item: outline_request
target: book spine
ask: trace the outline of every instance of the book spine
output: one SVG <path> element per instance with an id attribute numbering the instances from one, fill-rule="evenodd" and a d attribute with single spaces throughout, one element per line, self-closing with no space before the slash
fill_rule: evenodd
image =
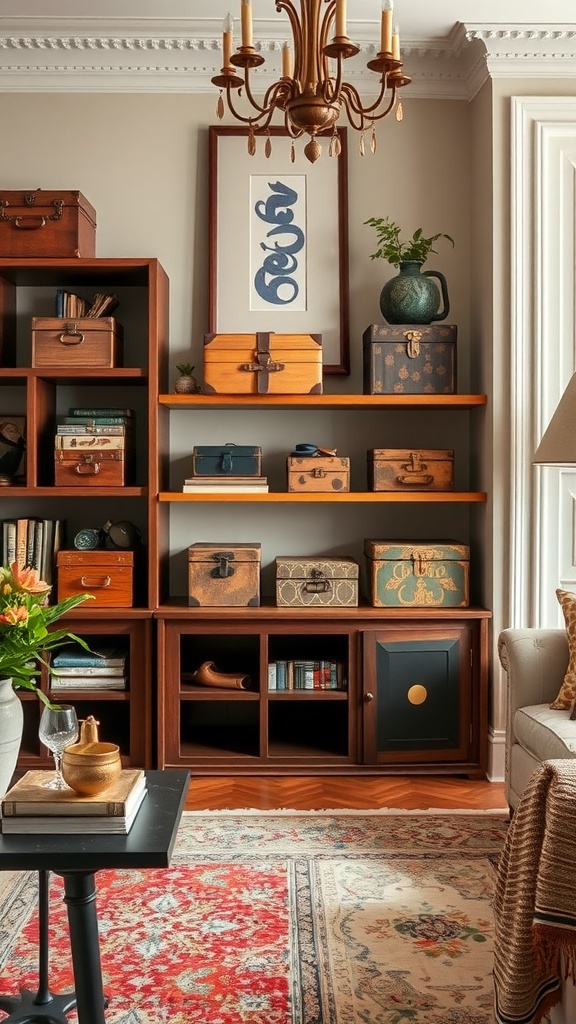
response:
<path id="1" fill-rule="evenodd" d="M 131 431 L 129 422 L 123 425 L 105 425 L 73 423 L 74 424 L 57 424 L 57 436 L 76 435 L 90 434 L 97 435 L 124 436 Z"/>
<path id="2" fill-rule="evenodd" d="M 57 678 L 66 677 L 80 676 L 84 675 L 97 678 L 100 677 L 123 676 L 124 672 L 124 666 L 112 667 L 105 667 L 101 666 L 95 667 L 83 665 L 79 666 L 66 667 L 58 666 L 54 669 L 53 676 Z"/>
<path id="3" fill-rule="evenodd" d="M 268 690 L 276 690 L 276 664 L 272 661 L 268 666 Z"/>
<path id="4" fill-rule="evenodd" d="M 125 408 L 117 408 L 113 407 L 107 408 L 96 408 L 92 409 L 88 408 L 71 407 L 69 410 L 69 416 L 76 417 L 89 417 L 93 418 L 113 416 L 120 417 L 134 417 L 134 410 Z"/>
<path id="5" fill-rule="evenodd" d="M 60 449 L 73 450 L 90 448 L 96 450 L 124 450 L 126 446 L 125 436 L 103 436 L 90 433 L 82 435 L 56 435 L 55 440 L 55 449 Z"/>
<path id="6" fill-rule="evenodd" d="M 73 424 L 77 423 L 89 425 L 124 425 L 126 422 L 126 417 L 122 416 L 107 415 L 97 416 L 68 416 L 64 417 L 64 424 Z"/>
<path id="7" fill-rule="evenodd" d="M 126 662 L 125 656 L 111 657 L 100 657 L 86 653 L 85 657 L 82 653 L 65 653 L 61 651 L 51 659 L 53 668 L 112 668 L 123 667 Z"/>

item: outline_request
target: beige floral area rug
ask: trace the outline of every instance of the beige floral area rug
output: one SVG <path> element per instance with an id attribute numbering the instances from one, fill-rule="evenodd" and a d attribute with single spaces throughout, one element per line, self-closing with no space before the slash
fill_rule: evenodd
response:
<path id="1" fill-rule="evenodd" d="M 162 871 L 100 872 L 97 876 L 99 920 L 104 981 L 109 1000 L 106 1024 L 359 1024 L 493 1024 L 492 980 L 493 928 L 491 903 L 497 864 L 508 824 L 504 813 L 286 812 L 185 812 L 170 869 Z M 17 874 L 0 878 L 0 994 L 16 994 L 22 985 L 33 989 L 37 973 L 36 876 Z M 60 878 L 51 879 L 51 988 L 61 992 L 73 986 Z"/>

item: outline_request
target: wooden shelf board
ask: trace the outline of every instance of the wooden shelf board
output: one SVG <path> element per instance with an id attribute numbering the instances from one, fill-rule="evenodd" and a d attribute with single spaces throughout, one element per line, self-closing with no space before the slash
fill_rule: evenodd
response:
<path id="1" fill-rule="evenodd" d="M 260 698 L 259 692 L 255 691 L 229 689 L 213 687 L 195 687 L 182 684 L 178 695 L 181 701 L 219 701 L 223 700 L 244 701 L 254 701 L 259 702 Z"/>
<path id="2" fill-rule="evenodd" d="M 467 409 L 487 405 L 487 396 L 482 394 L 465 394 L 373 395 L 341 394 L 301 395 L 191 395 L 161 394 L 158 399 L 159 403 L 173 409 L 187 410 L 235 408 L 249 408 L 342 409 L 367 408 L 411 409 L 418 408 L 431 409 L 438 408 L 443 409 L 454 408 Z"/>
<path id="3" fill-rule="evenodd" d="M 267 690 L 268 699 L 273 701 L 280 700 L 317 700 L 344 701 L 348 700 L 348 690 L 314 690 L 291 689 L 287 690 Z"/>
<path id="4" fill-rule="evenodd" d="M 188 620 L 192 625 L 195 620 L 203 621 L 226 622 L 233 626 L 235 620 L 254 622 L 255 630 L 267 620 L 274 628 L 274 632 L 283 633 L 282 625 L 291 621 L 305 619 L 312 631 L 315 623 L 325 620 L 340 624 L 345 632 L 350 622 L 373 619 L 377 621 L 394 619 L 429 620 L 491 618 L 492 612 L 478 606 L 454 608 L 375 607 L 368 604 L 357 607 L 277 607 L 271 598 L 265 599 L 260 607 L 189 607 L 187 597 L 171 599 L 153 612 L 155 618 L 179 620 Z"/>
<path id="5" fill-rule="evenodd" d="M 0 380 L 12 380 L 24 382 L 28 378 L 34 377 L 59 383 L 79 381 L 106 381 L 111 384 L 118 382 L 123 384 L 140 383 L 146 383 L 148 379 L 148 369 L 139 367 L 95 368 L 71 367 L 67 368 L 59 367 L 16 368 L 11 367 L 0 369 Z"/>
<path id="6" fill-rule="evenodd" d="M 2 497 L 50 498 L 71 497 L 93 498 L 108 497 L 121 498 L 146 497 L 149 490 L 145 487 L 136 487 L 126 486 L 112 487 L 66 486 L 62 487 L 50 486 L 38 486 L 29 488 L 22 486 L 9 486 L 1 490 Z"/>
<path id="7" fill-rule="evenodd" d="M 130 698 L 130 694 L 128 690 L 113 690 L 102 688 L 68 687 L 64 690 L 60 689 L 53 690 L 49 690 L 49 694 L 51 701 L 58 703 L 71 698 L 78 702 L 95 700 L 102 701 L 120 701 L 129 702 Z"/>
<path id="8" fill-rule="evenodd" d="M 483 503 L 487 501 L 487 492 L 462 491 L 438 492 L 425 491 L 419 492 L 357 492 L 337 493 L 333 492 L 230 492 L 220 493 L 216 492 L 202 493 L 160 492 L 158 498 L 160 502 L 204 504 L 202 503 L 293 503 L 297 504 L 320 503 L 414 503 L 422 502 L 429 503 Z"/>

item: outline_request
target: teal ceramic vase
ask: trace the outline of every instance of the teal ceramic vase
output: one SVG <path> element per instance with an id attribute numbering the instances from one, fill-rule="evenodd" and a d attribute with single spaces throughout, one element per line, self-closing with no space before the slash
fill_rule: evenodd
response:
<path id="1" fill-rule="evenodd" d="M 422 261 L 406 261 L 399 264 L 399 273 L 385 284 L 380 295 L 380 306 L 383 317 L 389 324 L 429 324 L 435 321 L 444 320 L 448 315 L 450 309 L 446 279 L 442 273 L 433 270 L 421 271 Z M 434 281 L 433 276 L 440 281 L 441 292 Z M 439 312 L 441 301 L 443 308 Z"/>

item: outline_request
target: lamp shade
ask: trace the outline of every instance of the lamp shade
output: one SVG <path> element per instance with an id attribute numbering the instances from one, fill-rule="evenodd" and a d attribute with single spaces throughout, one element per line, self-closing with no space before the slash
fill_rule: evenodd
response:
<path id="1" fill-rule="evenodd" d="M 544 434 L 533 458 L 533 462 L 537 464 L 576 464 L 576 372 L 572 377 Z"/>

